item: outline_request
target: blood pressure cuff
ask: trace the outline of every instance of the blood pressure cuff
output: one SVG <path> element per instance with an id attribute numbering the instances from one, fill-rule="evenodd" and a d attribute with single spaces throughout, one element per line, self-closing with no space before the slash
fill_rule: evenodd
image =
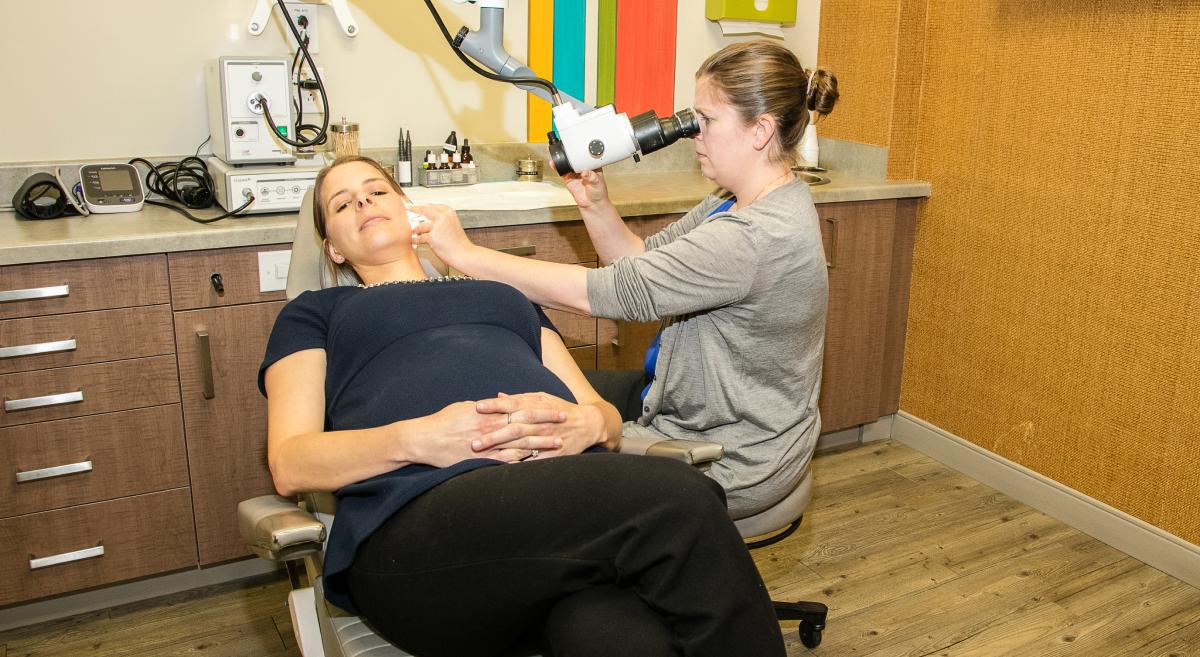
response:
<path id="1" fill-rule="evenodd" d="M 49 219 L 69 215 L 86 214 L 80 210 L 80 206 L 57 175 L 39 171 L 25 180 L 12 199 L 12 206 L 20 216 L 29 219 Z"/>

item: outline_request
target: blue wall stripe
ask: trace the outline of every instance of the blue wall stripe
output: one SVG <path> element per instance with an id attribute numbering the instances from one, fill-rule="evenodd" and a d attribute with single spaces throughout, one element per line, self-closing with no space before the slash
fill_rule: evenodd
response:
<path id="1" fill-rule="evenodd" d="M 554 0 L 553 82 L 560 90 L 580 100 L 585 99 L 586 0 Z"/>

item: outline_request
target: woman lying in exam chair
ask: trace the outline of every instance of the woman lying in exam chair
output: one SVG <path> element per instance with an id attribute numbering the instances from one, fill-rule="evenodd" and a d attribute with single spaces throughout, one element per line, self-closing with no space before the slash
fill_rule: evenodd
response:
<path id="1" fill-rule="evenodd" d="M 284 308 L 277 319 L 260 373 L 260 384 L 268 399 L 268 456 L 278 492 L 334 491 L 340 501 L 325 557 L 326 593 L 331 602 L 364 616 L 385 638 L 417 656 L 506 655 L 539 648 L 547 655 L 756 655 L 784 655 L 780 630 L 764 585 L 728 515 L 721 487 L 683 462 L 611 453 L 620 439 L 619 414 L 590 387 L 545 315 L 516 289 L 502 283 L 462 278 L 427 278 L 415 255 L 403 193 L 387 173 L 367 158 L 342 158 L 319 174 L 314 189 L 314 220 L 331 266 L 349 271 L 361 284 L 303 293 Z"/>

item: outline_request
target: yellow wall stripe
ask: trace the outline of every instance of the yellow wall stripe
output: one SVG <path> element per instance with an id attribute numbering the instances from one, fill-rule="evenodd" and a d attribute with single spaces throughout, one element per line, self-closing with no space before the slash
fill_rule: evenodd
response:
<path id="1" fill-rule="evenodd" d="M 553 77 L 553 64 L 554 0 L 529 0 L 528 47 L 528 66 L 539 76 L 549 80 Z M 527 142 L 545 142 L 552 125 L 551 107 L 548 102 L 532 95 L 527 95 Z"/>

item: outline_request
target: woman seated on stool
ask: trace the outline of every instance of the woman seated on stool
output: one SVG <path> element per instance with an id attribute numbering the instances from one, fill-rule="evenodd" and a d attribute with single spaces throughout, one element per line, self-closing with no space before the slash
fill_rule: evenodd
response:
<path id="1" fill-rule="evenodd" d="M 518 258 L 471 244 L 452 210 L 438 205 L 419 209 L 432 220 L 415 228 L 420 242 L 429 244 L 448 265 L 473 276 L 509 283 L 542 306 L 619 320 L 641 321 L 662 320 L 664 328 L 646 360 L 652 383 L 633 398 L 633 413 L 626 412 L 625 435 L 638 438 L 703 440 L 723 444 L 726 455 L 708 471 L 727 491 L 730 513 L 738 520 L 772 507 L 796 488 L 806 471 L 820 431 L 818 405 L 827 299 L 826 263 L 817 215 L 807 184 L 794 176 L 791 169 L 797 145 L 811 119 L 830 112 L 838 96 L 836 78 L 824 71 L 805 72 L 792 52 L 776 42 L 762 40 L 729 45 L 708 58 L 697 72 L 694 105 L 701 129 L 695 140 L 700 172 L 721 188 L 663 231 L 643 240 L 627 228 L 610 201 L 603 175 L 594 171 L 565 178 L 604 267 L 592 268 Z M 605 392 L 606 398 L 623 400 L 629 397 Z"/>
<path id="2" fill-rule="evenodd" d="M 611 453 L 620 441 L 620 416 L 588 384 L 546 316 L 517 290 L 503 283 L 461 278 L 427 278 L 414 252 L 404 194 L 372 159 L 341 158 L 319 174 L 314 187 L 314 220 L 330 263 L 353 274 L 360 284 L 304 293 L 285 306 L 275 323 L 259 378 L 269 403 L 268 457 L 275 486 L 283 496 L 305 491 L 334 491 L 340 501 L 325 557 L 325 590 L 329 601 L 364 616 L 385 638 L 417 656 L 503 655 L 532 648 L 550 655 L 756 655 L 785 655 L 780 630 L 762 580 L 728 517 L 721 488 L 680 461 Z"/>

